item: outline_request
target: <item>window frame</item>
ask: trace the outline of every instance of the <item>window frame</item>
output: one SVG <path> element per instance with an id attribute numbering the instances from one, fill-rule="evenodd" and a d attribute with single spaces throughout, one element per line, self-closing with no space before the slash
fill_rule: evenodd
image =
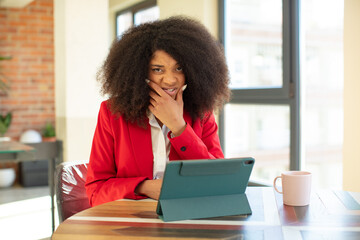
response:
<path id="1" fill-rule="evenodd" d="M 300 87 L 299 83 L 300 75 L 300 29 L 299 25 L 300 19 L 300 0 L 282 0 L 283 23 L 282 30 L 282 57 L 283 83 L 282 87 L 276 88 L 245 88 L 232 90 L 232 97 L 229 103 L 234 104 L 250 104 L 263 105 L 267 104 L 278 105 L 284 105 L 289 106 L 290 110 L 290 162 L 289 166 L 290 170 L 300 170 L 302 166 L 301 134 L 300 107 Z M 225 18 L 226 0 L 218 0 L 219 18 L 219 40 L 226 49 L 226 31 Z M 219 114 L 219 135 L 222 148 L 225 149 L 225 114 L 223 109 Z"/>
<path id="2" fill-rule="evenodd" d="M 129 12 L 132 14 L 132 25 L 134 25 L 135 20 L 135 16 L 137 12 L 145 10 L 149 8 L 157 6 L 157 0 L 145 0 L 129 7 L 116 12 L 115 15 L 115 35 L 118 36 L 117 27 L 117 20 L 118 16 Z"/>

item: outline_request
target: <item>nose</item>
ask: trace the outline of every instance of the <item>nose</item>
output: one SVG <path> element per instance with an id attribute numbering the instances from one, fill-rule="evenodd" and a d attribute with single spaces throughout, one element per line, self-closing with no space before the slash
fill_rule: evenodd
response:
<path id="1" fill-rule="evenodd" d="M 175 85 L 178 80 L 176 74 L 172 73 L 174 72 L 168 71 L 165 75 L 164 73 L 163 79 L 163 83 L 164 83 L 170 86 Z"/>

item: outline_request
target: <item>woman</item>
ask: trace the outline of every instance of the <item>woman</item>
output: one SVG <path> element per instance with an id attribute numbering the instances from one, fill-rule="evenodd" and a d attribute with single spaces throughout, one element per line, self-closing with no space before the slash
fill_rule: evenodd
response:
<path id="1" fill-rule="evenodd" d="M 229 98 L 230 92 L 228 88 L 228 72 L 221 46 L 209 33 L 204 26 L 196 21 L 182 17 L 174 17 L 167 19 L 144 24 L 130 29 L 119 39 L 114 42 L 98 76 L 98 80 L 102 83 L 102 92 L 110 98 L 101 104 L 91 152 L 86 184 L 87 193 L 92 206 L 122 198 L 139 199 L 149 197 L 155 199 L 159 198 L 163 173 L 167 162 L 173 160 L 224 158 L 220 145 L 213 111 L 223 105 Z"/>

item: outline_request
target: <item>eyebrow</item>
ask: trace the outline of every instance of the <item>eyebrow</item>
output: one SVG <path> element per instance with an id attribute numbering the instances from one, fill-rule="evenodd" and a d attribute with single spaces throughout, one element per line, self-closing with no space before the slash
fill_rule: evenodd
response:
<path id="1" fill-rule="evenodd" d="M 151 64 L 151 67 L 164 67 L 164 65 L 156 64 Z M 175 66 L 180 65 L 179 63 L 176 63 Z"/>

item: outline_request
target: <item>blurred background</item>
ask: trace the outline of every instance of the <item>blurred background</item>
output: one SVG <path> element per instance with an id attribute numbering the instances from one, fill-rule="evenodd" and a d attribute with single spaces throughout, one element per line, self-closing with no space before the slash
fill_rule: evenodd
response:
<path id="1" fill-rule="evenodd" d="M 11 112 L 11 123 L 0 137 L 19 142 L 25 131 L 34 130 L 40 133 L 43 139 L 51 127 L 57 140 L 62 142 L 62 161 L 88 161 L 100 103 L 107 98 L 100 95 L 100 87 L 96 80 L 96 74 L 107 54 L 112 41 L 133 25 L 175 15 L 185 15 L 199 20 L 223 44 L 231 78 L 232 100 L 217 115 L 220 139 L 226 157 L 253 156 L 256 160 L 251 180 L 271 185 L 272 180 L 284 170 L 299 169 L 310 171 L 314 174 L 313 184 L 315 188 L 328 188 L 360 191 L 360 187 L 354 177 L 360 180 L 353 169 L 358 165 L 356 143 L 356 124 L 345 119 L 359 119 L 355 104 L 359 99 L 353 94 L 343 94 L 358 88 L 354 80 L 359 77 L 355 66 L 343 56 L 356 56 L 352 49 L 356 46 L 352 32 L 358 27 L 353 19 L 346 21 L 346 16 L 354 15 L 353 10 L 360 5 L 356 0 L 190 0 L 176 1 L 161 0 L 0 0 L 0 113 L 3 123 L 7 115 Z M 21 182 L 22 167 L 18 163 L 1 161 L 0 168 L 14 168 L 17 174 L 15 184 L 9 188 L 0 188 L 0 209 L 20 209 L 19 204 L 23 201 L 24 212 L 0 210 L 0 228 L 21 220 L 28 224 L 31 214 L 39 214 L 38 228 L 32 226 L 24 232 L 28 239 L 48 238 L 51 233 L 47 182 L 38 186 L 24 186 Z M 29 212 L 28 205 L 40 207 L 37 211 Z M 13 232 L 12 227 L 7 227 L 3 232 Z M 13 239 L 25 239 L 19 235 Z"/>

